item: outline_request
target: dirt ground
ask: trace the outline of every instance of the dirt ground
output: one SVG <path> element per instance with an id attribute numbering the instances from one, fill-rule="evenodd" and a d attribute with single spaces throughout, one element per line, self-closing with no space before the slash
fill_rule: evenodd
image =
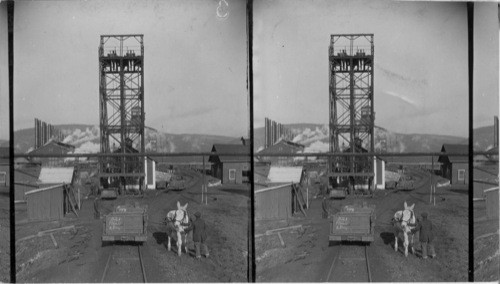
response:
<path id="1" fill-rule="evenodd" d="M 365 202 L 376 207 L 375 241 L 368 247 L 372 280 L 379 282 L 421 282 L 468 281 L 468 199 L 467 188 L 450 187 L 437 189 L 436 205 L 429 204 L 430 174 L 416 170 L 409 171 L 416 181 L 416 188 L 411 191 L 397 191 L 391 190 L 377 191 L 374 198 L 364 197 L 355 197 L 329 202 L 334 212 L 344 205 Z M 330 246 L 328 241 L 329 227 L 329 219 L 322 219 L 322 199 L 312 199 L 306 218 L 300 213 L 287 221 L 267 222 L 256 222 L 255 234 L 262 234 L 268 229 L 299 225 L 303 225 L 301 230 L 289 230 L 281 234 L 286 247 L 282 246 L 277 235 L 262 236 L 255 239 L 257 282 L 325 282 L 334 257 L 339 253 L 339 246 Z M 438 258 L 425 260 L 420 257 L 420 248 L 418 244 L 418 236 L 415 240 L 418 254 L 405 257 L 401 250 L 395 253 L 393 229 L 390 221 L 396 211 L 402 210 L 404 200 L 410 205 L 415 204 L 415 213 L 419 216 L 424 211 L 429 213 L 429 218 L 433 223 L 437 232 L 435 244 Z M 313 185 L 309 191 L 313 197 L 317 189 L 317 185 Z M 333 279 L 339 281 L 357 281 L 354 279 Z M 356 267 L 349 273 L 356 275 Z M 348 246 L 354 244 L 344 243 L 341 246 Z"/>
<path id="2" fill-rule="evenodd" d="M 486 200 L 480 199 L 474 202 L 473 212 L 474 218 L 474 281 L 499 281 L 500 258 L 499 245 L 499 220 L 497 214 L 497 218 L 489 219 L 486 212 Z M 495 182 L 498 187 L 498 165 L 475 165 L 475 169 L 474 197 L 485 198 L 484 189 L 494 187 Z M 477 181 L 483 181 L 487 180 L 492 184 L 485 184 Z"/>
<path id="3" fill-rule="evenodd" d="M 196 174 L 199 180 L 183 191 L 148 191 L 143 198 L 131 196 L 119 198 L 115 200 L 102 200 L 99 207 L 102 214 L 110 213 L 114 205 L 136 202 L 142 205 L 148 205 L 148 240 L 141 248 L 148 282 L 246 282 L 248 266 L 248 242 L 249 200 L 250 193 L 249 186 L 222 186 L 209 188 L 207 205 L 201 204 L 201 174 Z M 103 245 L 100 238 L 102 233 L 102 219 L 94 219 L 94 203 L 92 198 L 84 201 L 78 217 L 71 213 L 62 220 L 51 222 L 27 222 L 25 205 L 16 205 L 16 239 L 35 234 L 39 231 L 73 225 L 76 229 L 61 231 L 53 234 L 58 246 L 54 246 L 50 236 L 37 237 L 20 243 L 16 246 L 16 273 L 18 282 L 100 282 L 108 256 L 118 246 L 127 246 L 127 244 Z M 207 243 L 211 256 L 200 261 L 195 259 L 192 239 L 188 244 L 189 254 L 184 253 L 179 257 L 175 251 L 167 251 L 165 229 L 162 222 L 168 211 L 176 209 L 177 200 L 182 204 L 188 203 L 188 212 L 191 216 L 197 211 L 201 211 L 208 226 L 208 239 Z M 112 282 L 130 282 L 130 280 L 120 278 L 120 271 L 109 271 L 105 281 Z M 175 243 L 171 244 L 175 250 Z"/>
<path id="4" fill-rule="evenodd" d="M 10 238 L 9 201 L 9 188 L 4 186 L 0 186 L 0 282 L 10 282 Z"/>
<path id="5" fill-rule="evenodd" d="M 498 281 L 499 277 L 500 258 L 499 247 L 499 219 L 490 219 L 486 218 L 486 208 L 484 200 L 478 202 L 474 202 L 474 281 Z"/>

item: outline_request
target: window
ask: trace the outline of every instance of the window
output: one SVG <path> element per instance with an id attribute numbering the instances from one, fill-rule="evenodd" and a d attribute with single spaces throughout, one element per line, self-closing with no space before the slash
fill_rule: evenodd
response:
<path id="1" fill-rule="evenodd" d="M 237 169 L 229 169 L 229 180 L 235 180 L 236 170 Z"/>
<path id="2" fill-rule="evenodd" d="M 7 185 L 6 182 L 6 172 L 0 172 L 0 184 L 1 186 L 5 186 Z"/>
<path id="3" fill-rule="evenodd" d="M 459 169 L 458 172 L 458 180 L 462 180 L 461 181 L 465 179 L 465 169 Z"/>

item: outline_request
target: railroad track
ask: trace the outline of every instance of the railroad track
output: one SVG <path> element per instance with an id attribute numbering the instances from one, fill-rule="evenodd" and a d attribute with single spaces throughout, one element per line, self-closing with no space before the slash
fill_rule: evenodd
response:
<path id="1" fill-rule="evenodd" d="M 101 283 L 108 282 L 124 282 L 147 283 L 147 278 L 140 244 L 128 245 L 117 245 L 113 244 L 106 263 L 101 279 Z"/>
<path id="2" fill-rule="evenodd" d="M 372 282 L 372 279 L 368 251 L 368 244 L 343 246 L 342 243 L 338 247 L 338 251 L 331 264 L 326 280 L 326 282 Z"/>

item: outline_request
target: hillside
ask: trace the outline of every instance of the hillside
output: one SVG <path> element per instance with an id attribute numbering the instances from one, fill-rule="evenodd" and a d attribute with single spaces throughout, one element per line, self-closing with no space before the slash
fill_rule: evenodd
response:
<path id="1" fill-rule="evenodd" d="M 494 143 L 494 127 L 492 124 L 491 126 L 487 126 L 474 129 L 473 133 L 474 145 L 474 150 L 477 151 L 484 151 L 488 150 L 492 148 Z"/>
<path id="2" fill-rule="evenodd" d="M 213 144 L 217 143 L 240 144 L 240 137 L 233 137 L 198 134 L 175 134 L 163 133 L 148 127 L 145 134 L 146 148 L 149 152 L 155 150 L 159 152 L 209 152 Z M 382 149 L 384 140 L 388 152 L 439 152 L 443 143 L 468 144 L 468 138 L 443 135 L 425 134 L 403 134 L 392 132 L 381 127 L 375 127 L 375 149 Z M 77 153 L 99 152 L 99 130 L 97 126 L 78 124 L 56 125 L 63 132 L 66 137 L 63 142 L 71 144 L 77 147 Z M 290 128 L 295 137 L 294 142 L 306 145 L 306 152 L 324 152 L 328 150 L 328 126 L 319 124 L 302 123 L 285 125 Z M 14 132 L 15 151 L 24 153 L 34 146 L 34 128 L 18 130 Z M 475 149 L 484 151 L 490 149 L 493 144 L 493 126 L 489 126 L 474 129 Z M 264 147 L 264 127 L 254 129 L 254 151 Z M 8 141 L 1 140 L 0 145 L 8 146 Z"/>
<path id="3" fill-rule="evenodd" d="M 158 132 L 156 129 L 147 127 L 145 132 L 146 150 L 149 151 L 167 152 L 171 153 L 176 152 L 210 152 L 214 143 L 230 143 L 228 144 L 241 143 L 240 138 L 214 135 L 192 134 L 171 134 Z M 66 137 L 62 142 L 73 145 L 77 148 L 74 152 L 81 153 L 94 153 L 100 151 L 99 142 L 100 142 L 98 126 L 75 124 L 70 124 L 66 125 L 55 125 L 55 127 L 61 130 Z M 25 153 L 34 147 L 34 128 L 18 130 L 14 132 L 15 152 Z"/>
<path id="4" fill-rule="evenodd" d="M 403 134 L 392 132 L 381 127 L 375 127 L 375 149 L 382 149 L 386 143 L 387 152 L 393 152 L 397 153 L 408 152 L 439 152 L 443 143 L 453 143 L 462 144 L 467 143 L 467 139 L 460 137 L 443 135 L 425 134 Z M 295 137 L 292 141 L 306 146 L 305 152 L 323 152 L 328 151 L 328 145 L 329 141 L 328 134 L 329 130 L 327 125 L 315 124 L 290 124 L 285 126 L 290 128 Z M 265 135 L 263 127 L 254 129 L 254 150 L 258 151 L 259 149 L 263 148 L 264 144 Z"/>

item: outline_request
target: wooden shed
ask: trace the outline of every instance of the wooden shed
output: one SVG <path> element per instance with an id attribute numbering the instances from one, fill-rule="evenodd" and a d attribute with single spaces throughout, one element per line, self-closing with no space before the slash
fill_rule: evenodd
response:
<path id="1" fill-rule="evenodd" d="M 484 193 L 486 201 L 486 206 L 487 218 L 490 219 L 498 219 L 499 217 L 499 187 L 496 187 L 484 190 Z"/>
<path id="2" fill-rule="evenodd" d="M 37 164 L 30 166 L 24 166 L 21 168 L 14 169 L 14 194 L 15 202 L 25 202 L 26 200 L 25 193 L 32 190 L 39 188 L 39 179 L 38 179 L 40 172 L 40 168 Z"/>
<path id="3" fill-rule="evenodd" d="M 27 209 L 28 219 L 30 221 L 45 221 L 58 220 L 64 218 L 64 184 L 60 184 L 51 186 L 37 189 L 26 192 Z"/>
<path id="4" fill-rule="evenodd" d="M 214 144 L 211 152 L 213 153 L 209 158 L 209 162 L 213 163 L 211 171 L 213 176 L 220 179 L 223 184 L 233 183 L 236 184 L 248 183 L 250 179 L 250 145 L 226 144 Z M 227 153 L 235 154 L 239 155 L 223 155 Z"/>
<path id="5" fill-rule="evenodd" d="M 468 184 L 468 156 L 464 155 L 457 156 L 448 154 L 468 154 L 468 145 L 450 144 L 443 144 L 441 151 L 442 155 L 439 156 L 438 161 L 441 165 L 441 169 L 442 177 L 449 179 L 451 184 Z"/>
<path id="6" fill-rule="evenodd" d="M 255 207 L 254 212 L 255 220 L 276 220 L 287 219 L 292 216 L 292 184 L 288 183 L 270 187 L 266 187 L 255 190 L 254 196 L 255 200 Z"/>

